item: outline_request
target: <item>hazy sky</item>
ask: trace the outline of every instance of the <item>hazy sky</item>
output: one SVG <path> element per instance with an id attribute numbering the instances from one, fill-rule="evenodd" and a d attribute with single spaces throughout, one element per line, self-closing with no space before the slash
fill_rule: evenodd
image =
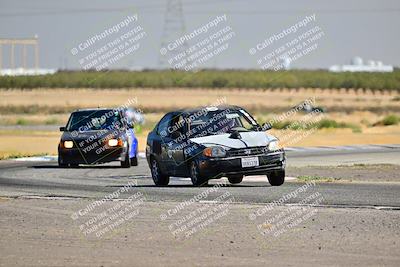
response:
<path id="1" fill-rule="evenodd" d="M 317 49 L 293 62 L 292 66 L 298 68 L 325 68 L 331 65 L 348 63 L 352 57 L 359 56 L 365 59 L 379 60 L 400 67 L 400 37 L 399 33 L 400 19 L 400 1 L 392 0 L 344 0 L 334 1 L 312 0 L 275 1 L 255 0 L 251 1 L 237 0 L 226 1 L 220 0 L 182 0 L 185 27 L 187 34 L 219 15 L 227 14 L 227 20 L 225 25 L 229 25 L 236 35 L 229 43 L 228 49 L 207 62 L 205 66 L 221 68 L 257 68 L 257 57 L 249 55 L 249 49 L 272 35 L 281 31 L 315 13 L 316 17 L 314 24 L 322 29 L 324 35 L 319 41 Z M 110 1 L 78 0 L 61 1 L 53 0 L 0 0 L 0 38 L 18 38 L 31 37 L 38 34 L 40 42 L 40 66 L 46 68 L 55 68 L 66 67 L 72 69 L 81 68 L 78 57 L 71 54 L 71 49 L 91 37 L 118 23 L 130 14 L 138 14 L 136 25 L 140 25 L 147 35 L 140 42 L 140 49 L 115 63 L 112 67 L 123 68 L 134 68 L 139 67 L 154 68 L 158 66 L 166 9 L 166 0 L 129 1 L 125 0 Z M 9 49 L 3 48 L 3 68 L 8 66 Z"/>

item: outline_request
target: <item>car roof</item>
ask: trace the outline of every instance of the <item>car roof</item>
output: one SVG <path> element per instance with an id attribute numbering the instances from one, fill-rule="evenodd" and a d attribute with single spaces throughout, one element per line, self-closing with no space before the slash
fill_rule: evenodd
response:
<path id="1" fill-rule="evenodd" d="M 194 113 L 205 109 L 207 110 L 214 111 L 215 108 L 220 111 L 223 111 L 228 109 L 235 110 L 244 109 L 240 107 L 232 105 L 220 105 L 216 107 L 208 106 L 207 106 L 192 108 L 180 109 L 173 111 L 169 112 L 172 113 Z"/>
<path id="2" fill-rule="evenodd" d="M 97 111 L 104 111 L 119 110 L 123 110 L 125 109 L 115 108 L 86 108 L 82 109 L 78 109 L 73 111 L 72 113 L 79 112 L 85 112 L 90 111 L 88 112 L 92 111 L 94 112 Z"/>

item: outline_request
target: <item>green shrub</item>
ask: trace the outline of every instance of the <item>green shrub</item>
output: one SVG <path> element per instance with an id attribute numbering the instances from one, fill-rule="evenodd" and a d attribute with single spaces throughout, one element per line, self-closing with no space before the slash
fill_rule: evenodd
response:
<path id="1" fill-rule="evenodd" d="M 215 87 L 220 88 L 224 87 L 228 84 L 228 80 L 224 78 L 220 77 L 216 78 L 212 81 L 212 87 Z"/>
<path id="2" fill-rule="evenodd" d="M 328 119 L 324 119 L 320 121 L 316 125 L 318 129 L 329 128 L 346 128 L 353 129 L 351 130 L 355 133 L 359 133 L 362 132 L 361 127 L 358 125 L 350 123 L 342 122 L 337 122 L 334 120 Z"/>
<path id="3" fill-rule="evenodd" d="M 45 123 L 47 125 L 55 125 L 59 123 L 57 119 L 58 118 L 50 118 L 46 120 Z"/>
<path id="4" fill-rule="evenodd" d="M 326 119 L 324 119 L 322 120 L 317 123 L 317 127 L 318 129 L 327 128 L 339 128 L 339 124 L 334 120 Z"/>
<path id="5" fill-rule="evenodd" d="M 290 121 L 279 121 L 274 123 L 273 122 L 272 128 L 277 129 L 287 129 L 291 127 L 289 126 L 293 123 Z"/>
<path id="6" fill-rule="evenodd" d="M 281 129 L 302 130 L 306 130 L 314 128 L 320 129 L 327 128 L 349 128 L 353 130 L 353 132 L 357 133 L 361 132 L 361 127 L 358 125 L 349 123 L 341 122 L 336 122 L 335 120 L 329 119 L 323 119 L 313 124 L 303 123 L 299 121 L 280 121 L 276 122 L 271 126 L 275 129 Z"/>
<path id="7" fill-rule="evenodd" d="M 28 121 L 26 119 L 22 118 L 18 118 L 16 122 L 17 125 L 27 125 L 28 123 Z"/>
<path id="8" fill-rule="evenodd" d="M 387 126 L 390 125 L 397 125 L 399 123 L 400 119 L 400 117 L 397 116 L 393 114 L 391 115 L 389 115 L 385 117 L 382 121 L 383 125 Z"/>

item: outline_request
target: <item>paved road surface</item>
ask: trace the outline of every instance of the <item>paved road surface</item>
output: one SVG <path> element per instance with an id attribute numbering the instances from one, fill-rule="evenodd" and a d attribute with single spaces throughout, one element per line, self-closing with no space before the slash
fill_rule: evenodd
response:
<path id="1" fill-rule="evenodd" d="M 54 161 L 45 162 L 25 161 L 8 161 L 0 163 L 0 196 L 46 196 L 63 197 L 100 198 L 133 180 L 138 184 L 136 190 L 144 191 L 150 201 L 182 201 L 191 197 L 205 189 L 192 187 L 189 178 L 172 178 L 169 187 L 161 188 L 154 187 L 146 160 L 140 159 L 139 166 L 128 169 L 119 168 L 118 163 L 94 166 L 85 166 L 78 168 L 59 168 Z M 400 146 L 370 146 L 361 148 L 356 146 L 355 147 L 327 148 L 315 148 L 299 149 L 288 151 L 288 166 L 330 165 L 364 163 L 392 163 L 400 158 Z M 400 207 L 400 183 L 319 183 L 309 190 L 319 192 L 325 197 L 322 205 L 375 206 Z M 238 201 L 246 203 L 268 203 L 298 188 L 301 184 L 289 181 L 280 187 L 270 187 L 265 176 L 245 178 L 241 184 L 222 188 L 221 190 L 230 192 L 236 196 Z M 300 195 L 299 197 L 290 199 L 287 203 L 296 203 L 304 196 Z M 212 180 L 210 186 L 217 183 L 222 180 Z M 131 194 L 121 194 L 121 198 L 127 197 Z"/>

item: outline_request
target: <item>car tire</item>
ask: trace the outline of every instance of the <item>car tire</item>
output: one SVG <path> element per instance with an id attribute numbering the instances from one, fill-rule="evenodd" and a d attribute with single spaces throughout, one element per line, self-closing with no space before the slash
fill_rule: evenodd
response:
<path id="1" fill-rule="evenodd" d="M 131 158 L 130 161 L 131 166 L 138 166 L 138 148 L 136 145 L 136 148 L 135 157 Z"/>
<path id="2" fill-rule="evenodd" d="M 121 161 L 121 167 L 124 168 L 130 168 L 131 165 L 129 155 L 129 150 L 127 150 L 125 157 L 123 161 Z"/>
<path id="3" fill-rule="evenodd" d="M 79 166 L 79 164 L 69 164 L 70 167 L 74 168 L 78 168 Z"/>
<path id="4" fill-rule="evenodd" d="M 154 184 L 157 186 L 167 186 L 169 183 L 169 176 L 163 174 L 160 169 L 159 165 L 156 159 L 153 158 L 151 161 L 151 173 L 153 180 Z"/>
<path id="5" fill-rule="evenodd" d="M 134 157 L 130 159 L 130 162 L 131 166 L 138 166 L 138 161 L 137 157 Z"/>
<path id="6" fill-rule="evenodd" d="M 281 170 L 279 171 L 275 171 L 268 174 L 267 173 L 268 180 L 272 187 L 273 186 L 279 186 L 283 184 L 285 179 L 285 170 Z"/>
<path id="7" fill-rule="evenodd" d="M 233 176 L 228 176 L 228 179 L 231 184 L 237 184 L 241 183 L 243 179 L 243 175 L 237 175 Z"/>
<path id="8" fill-rule="evenodd" d="M 207 178 L 200 175 L 197 163 L 194 161 L 193 160 L 190 164 L 190 177 L 193 185 L 196 186 L 204 186 L 208 185 L 208 180 Z"/>
<path id="9" fill-rule="evenodd" d="M 68 167 L 68 164 L 67 163 L 63 163 L 60 156 L 58 156 L 58 166 L 62 168 L 64 168 Z"/>

